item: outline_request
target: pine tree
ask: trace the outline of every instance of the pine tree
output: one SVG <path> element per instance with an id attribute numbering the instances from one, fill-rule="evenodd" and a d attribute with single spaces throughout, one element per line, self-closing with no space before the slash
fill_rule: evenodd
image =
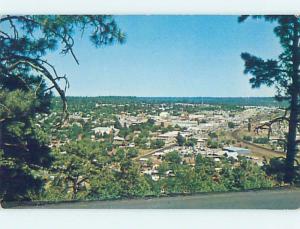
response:
<path id="1" fill-rule="evenodd" d="M 17 16 L 6 15 L 0 17 L 0 199 L 11 200 L 28 199 L 28 193 L 40 191 L 43 181 L 43 177 L 52 160 L 49 153 L 49 141 L 47 136 L 36 121 L 37 116 L 49 113 L 53 89 L 57 92 L 62 99 L 63 105 L 62 120 L 66 120 L 68 116 L 65 92 L 69 85 L 66 75 L 60 76 L 53 65 L 46 60 L 46 55 L 50 52 L 59 51 L 63 55 L 70 54 L 78 65 L 79 62 L 74 52 L 74 33 L 79 32 L 89 35 L 92 43 L 97 47 L 104 45 L 108 45 L 118 42 L 122 43 L 125 37 L 118 27 L 112 16 L 55 16 L 31 15 Z M 64 81 L 66 86 L 61 86 Z"/>
<path id="2" fill-rule="evenodd" d="M 294 165 L 297 152 L 297 145 L 300 142 L 296 140 L 297 129 L 299 133 L 300 123 L 299 111 L 300 83 L 299 71 L 300 59 L 300 49 L 299 45 L 300 31 L 300 20 L 298 16 L 286 15 L 269 15 L 267 16 L 253 16 L 253 18 L 262 18 L 267 21 L 276 23 L 274 30 L 275 35 L 278 37 L 283 50 L 277 59 L 271 59 L 265 60 L 247 53 L 242 53 L 241 57 L 245 62 L 245 71 L 243 72 L 253 75 L 250 82 L 253 88 L 258 88 L 262 85 L 273 86 L 277 89 L 276 98 L 279 100 L 285 100 L 289 102 L 289 106 L 282 117 L 278 117 L 263 125 L 270 128 L 273 123 L 285 121 L 288 122 L 289 129 L 286 143 L 287 147 L 287 151 L 285 163 L 285 182 L 292 182 L 295 176 L 295 167 Z M 243 21 L 249 16 L 242 16 L 238 18 L 241 23 Z"/>

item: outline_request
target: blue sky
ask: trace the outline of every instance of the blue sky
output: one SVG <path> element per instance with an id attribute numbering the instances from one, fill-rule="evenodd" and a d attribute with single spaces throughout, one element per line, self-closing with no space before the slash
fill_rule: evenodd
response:
<path id="1" fill-rule="evenodd" d="M 243 75 L 243 62 L 240 57 L 241 52 L 248 52 L 264 58 L 276 58 L 281 50 L 277 39 L 273 33 L 273 25 L 263 21 L 250 19 L 243 23 L 239 24 L 236 16 L 116 16 L 116 21 L 127 36 L 127 42 L 122 45 L 107 46 L 95 49 L 88 38 L 75 37 L 75 52 L 80 62 L 79 67 L 70 56 L 62 56 L 51 54 L 47 58 L 54 63 L 60 74 L 67 74 L 71 85 L 67 95 L 88 96 L 116 95 L 147 96 L 210 96 L 217 97 L 256 96 L 271 96 L 275 93 L 271 88 L 251 89 L 249 82 L 249 76 Z"/>

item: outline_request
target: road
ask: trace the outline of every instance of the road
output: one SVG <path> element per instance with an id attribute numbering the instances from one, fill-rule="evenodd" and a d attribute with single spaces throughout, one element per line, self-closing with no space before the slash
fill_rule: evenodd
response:
<path id="1" fill-rule="evenodd" d="M 285 153 L 284 152 L 274 151 L 270 149 L 248 142 L 244 140 L 239 137 L 239 133 L 240 129 L 236 130 L 231 133 L 232 137 L 236 139 L 238 141 L 242 142 L 241 146 L 249 148 L 254 155 L 259 157 L 261 158 L 265 157 L 269 159 L 269 158 L 276 157 L 285 157 Z"/>
<path id="2" fill-rule="evenodd" d="M 157 152 L 163 152 L 163 151 L 171 148 L 177 145 L 174 143 L 171 144 L 169 144 L 165 146 L 162 148 L 156 149 L 143 155 L 141 155 L 135 158 L 135 160 L 139 160 L 141 158 L 148 157 L 152 155 Z"/>
<path id="3" fill-rule="evenodd" d="M 288 189 L 239 192 L 220 193 L 204 194 L 200 194 L 188 196 L 165 197 L 159 198 L 123 200 L 107 201 L 94 201 L 52 204 L 36 206 L 19 206 L 13 208 L 27 208 L 62 209 L 296 209 L 300 207 L 300 188 L 290 188 Z"/>

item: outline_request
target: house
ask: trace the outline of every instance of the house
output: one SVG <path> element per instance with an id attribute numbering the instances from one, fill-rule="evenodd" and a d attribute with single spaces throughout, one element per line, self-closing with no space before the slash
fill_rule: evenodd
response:
<path id="1" fill-rule="evenodd" d="M 142 166 L 147 166 L 147 164 L 149 160 L 148 158 L 140 158 L 139 161 Z"/>
<path id="2" fill-rule="evenodd" d="M 158 120 L 155 124 L 155 125 L 165 127 L 165 128 L 171 126 L 172 126 L 172 122 L 167 120 Z"/>
<path id="3" fill-rule="evenodd" d="M 238 159 L 238 154 L 239 153 L 235 152 L 224 151 L 228 158 L 229 157 L 230 157 L 236 160 Z"/>
<path id="4" fill-rule="evenodd" d="M 237 147 L 231 146 L 229 147 L 223 147 L 223 150 L 230 152 L 228 153 L 232 152 L 235 152 L 239 154 L 239 155 L 243 155 L 250 154 L 251 152 L 249 149 Z"/>
<path id="5" fill-rule="evenodd" d="M 182 128 L 186 127 L 184 128 L 194 127 L 198 126 L 198 122 L 197 121 L 183 120 L 172 120 L 172 125 L 174 126 L 178 126 Z"/>
<path id="6" fill-rule="evenodd" d="M 218 159 L 224 156 L 226 152 L 227 151 L 218 151 L 212 150 L 214 151 L 207 151 L 206 154 L 207 157 L 210 157 L 215 159 L 218 158 Z M 216 160 L 214 161 L 218 161 L 220 160 Z"/>
<path id="7" fill-rule="evenodd" d="M 179 132 L 180 131 L 172 131 L 162 134 L 161 133 L 158 137 L 158 139 L 166 140 L 169 139 L 176 138 Z"/>
<path id="8" fill-rule="evenodd" d="M 146 123 L 148 120 L 148 119 L 145 115 L 141 114 L 137 116 L 129 116 L 122 114 L 117 116 L 120 123 L 122 127 L 140 124 L 142 123 Z"/>
<path id="9" fill-rule="evenodd" d="M 159 151 L 160 152 L 155 152 L 153 155 L 153 156 L 160 157 L 166 154 L 167 153 L 163 152 Z"/>
<path id="10" fill-rule="evenodd" d="M 82 119 L 81 115 L 80 114 L 76 112 L 76 113 L 69 115 L 69 119 L 72 121 L 76 121 L 77 119 L 77 121 Z"/>
<path id="11" fill-rule="evenodd" d="M 113 144 L 118 145 L 123 145 L 125 141 L 125 139 L 121 137 L 117 136 L 116 135 L 113 139 Z"/>
<path id="12" fill-rule="evenodd" d="M 197 138 L 197 142 L 196 145 L 198 148 L 202 148 L 205 147 L 206 144 L 206 140 L 208 139 L 201 138 Z"/>
<path id="13" fill-rule="evenodd" d="M 158 181 L 159 179 L 159 175 L 152 175 L 151 177 L 153 181 Z"/>
<path id="14" fill-rule="evenodd" d="M 135 147 L 135 143 L 131 143 L 127 146 L 131 148 Z"/>
<path id="15" fill-rule="evenodd" d="M 189 119 L 194 121 L 198 121 L 205 118 L 206 117 L 202 114 L 189 114 Z"/>
<path id="16" fill-rule="evenodd" d="M 110 127 L 97 127 L 92 129 L 92 130 L 94 133 L 95 134 L 101 134 L 99 135 L 108 134 L 112 134 L 114 129 L 111 125 Z"/>
<path id="17" fill-rule="evenodd" d="M 159 114 L 160 118 L 165 119 L 169 119 L 170 118 L 170 114 L 167 112 L 162 112 Z"/>

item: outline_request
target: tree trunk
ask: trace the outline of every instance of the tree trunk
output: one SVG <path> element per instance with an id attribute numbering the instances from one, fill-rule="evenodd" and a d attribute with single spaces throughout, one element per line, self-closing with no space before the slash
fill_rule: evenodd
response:
<path id="1" fill-rule="evenodd" d="M 295 175 L 294 166 L 295 157 L 297 152 L 297 145 L 296 140 L 297 126 L 298 110 L 296 102 L 298 101 L 298 98 L 295 96 L 294 100 L 292 97 L 291 106 L 291 110 L 289 124 L 289 130 L 288 134 L 286 162 L 285 165 L 286 165 L 285 172 L 285 181 L 288 182 L 292 182 L 294 178 Z"/>
<path id="2" fill-rule="evenodd" d="M 2 122 L 0 119 L 0 150 L 2 148 L 3 140 L 2 141 L 3 136 L 2 131 Z"/>
<path id="3" fill-rule="evenodd" d="M 74 180 L 73 179 L 72 191 L 73 189 L 72 198 L 74 200 L 75 200 L 77 196 L 78 190 L 78 182 L 77 184 L 78 178 Z"/>
<path id="4" fill-rule="evenodd" d="M 295 159 L 297 152 L 297 144 L 296 140 L 297 130 L 298 118 L 299 112 L 298 108 L 299 98 L 298 99 L 300 89 L 299 86 L 299 72 L 298 74 L 299 68 L 299 50 L 298 46 L 299 40 L 298 32 L 299 28 L 298 22 L 296 17 L 295 21 L 293 34 L 294 32 L 293 45 L 292 59 L 293 65 L 291 95 L 290 110 L 289 129 L 287 143 L 287 152 L 285 166 L 285 181 L 289 183 L 293 181 L 295 174 L 295 170 L 294 165 Z"/>
<path id="5" fill-rule="evenodd" d="M 250 117 L 248 120 L 248 132 L 251 132 L 251 125 L 252 127 L 251 122 L 252 121 Z"/>
<path id="6" fill-rule="evenodd" d="M 268 140 L 270 140 L 271 135 L 272 131 L 272 127 L 270 126 L 268 130 Z"/>

